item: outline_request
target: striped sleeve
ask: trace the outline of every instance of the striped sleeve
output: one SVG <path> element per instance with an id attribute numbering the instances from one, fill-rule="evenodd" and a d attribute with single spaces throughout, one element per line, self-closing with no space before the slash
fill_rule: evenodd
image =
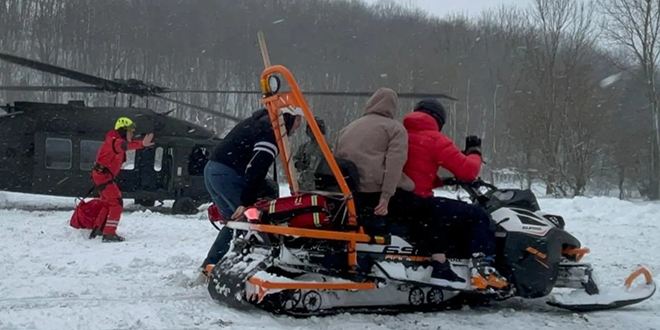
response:
<path id="1" fill-rule="evenodd" d="M 278 153 L 278 149 L 276 145 L 273 143 L 269 141 L 262 141 L 255 143 L 255 145 L 253 151 L 253 156 L 257 154 L 259 152 L 265 152 L 269 154 L 272 158 L 276 157 Z"/>
<path id="2" fill-rule="evenodd" d="M 262 186 L 270 167 L 273 163 L 278 154 L 278 149 L 273 134 L 264 134 L 264 137 L 253 145 L 252 157 L 246 168 L 244 177 L 245 183 L 245 187 L 241 195 L 241 202 L 242 206 L 251 206 L 257 201 L 257 193 Z"/>

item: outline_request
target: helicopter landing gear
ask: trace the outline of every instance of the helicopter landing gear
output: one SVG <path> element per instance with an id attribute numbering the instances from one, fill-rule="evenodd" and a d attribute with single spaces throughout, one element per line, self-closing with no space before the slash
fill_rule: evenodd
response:
<path id="1" fill-rule="evenodd" d="M 135 199 L 135 204 L 137 204 L 146 207 L 153 207 L 155 204 L 155 200 L 149 199 Z"/>

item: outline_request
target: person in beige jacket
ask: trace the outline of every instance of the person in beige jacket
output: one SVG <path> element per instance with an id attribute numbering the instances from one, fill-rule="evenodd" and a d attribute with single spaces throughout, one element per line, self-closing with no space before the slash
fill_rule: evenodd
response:
<path id="1" fill-rule="evenodd" d="M 394 118 L 396 112 L 398 96 L 393 90 L 386 88 L 380 88 L 372 96 L 366 104 L 363 116 L 351 123 L 341 131 L 335 145 L 335 156 L 352 161 L 358 168 L 360 179 L 358 190 L 360 196 L 356 196 L 356 202 L 367 207 L 374 207 L 374 215 L 383 216 L 387 215 L 390 200 L 399 187 L 406 191 L 414 191 L 414 184 L 402 171 L 407 159 L 408 145 L 408 137 L 404 126 Z"/>

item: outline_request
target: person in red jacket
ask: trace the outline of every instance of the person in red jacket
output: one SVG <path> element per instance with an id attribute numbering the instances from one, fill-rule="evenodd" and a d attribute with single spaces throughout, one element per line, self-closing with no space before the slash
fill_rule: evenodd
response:
<path id="1" fill-rule="evenodd" d="M 119 242 L 124 241 L 123 237 L 117 235 L 116 230 L 120 220 L 123 209 L 123 201 L 120 189 L 114 181 L 126 159 L 126 151 L 141 149 L 152 145 L 153 133 L 147 134 L 143 140 L 133 140 L 133 136 L 135 127 L 132 120 L 125 117 L 120 117 L 116 122 L 114 130 L 109 131 L 106 135 L 105 141 L 99 149 L 96 157 L 96 161 L 92 170 L 92 179 L 101 198 L 107 204 L 107 212 L 102 212 L 97 218 L 95 227 L 91 233 L 90 238 L 94 238 L 103 234 L 102 242 Z"/>
<path id="2" fill-rule="evenodd" d="M 473 283 L 483 283 L 482 290 L 489 286 L 498 288 L 507 283 L 494 268 L 495 242 L 495 235 L 489 214 L 481 207 L 453 199 L 434 197 L 433 189 L 441 186 L 442 182 L 438 175 L 440 168 L 446 169 L 458 179 L 464 181 L 474 181 L 478 176 L 481 169 L 481 139 L 475 136 L 467 136 L 466 147 L 463 152 L 445 135 L 441 132 L 446 120 L 446 112 L 441 103 L 434 99 L 426 99 L 417 103 L 413 112 L 405 116 L 403 123 L 407 131 L 409 140 L 408 157 L 403 171 L 415 184 L 414 193 L 428 200 L 431 207 L 430 211 L 432 215 L 422 226 L 431 228 L 435 236 L 433 256 L 434 264 L 434 273 L 431 278 L 440 284 L 448 284 L 453 287 L 454 282 L 464 282 L 445 264 L 446 241 L 453 234 L 466 231 L 471 232 L 469 250 L 472 256 L 471 265 L 473 276 Z"/>

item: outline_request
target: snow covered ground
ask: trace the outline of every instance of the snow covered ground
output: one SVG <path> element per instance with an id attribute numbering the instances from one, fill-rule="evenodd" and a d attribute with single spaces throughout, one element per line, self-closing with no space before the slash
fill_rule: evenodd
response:
<path id="1" fill-rule="evenodd" d="M 78 231 L 67 226 L 71 211 L 49 210 L 30 211 L 7 209 L 9 202 L 15 207 L 54 203 L 50 197 L 3 193 L 0 199 L 0 239 L 0 329 L 47 329 L 51 330 L 86 329 L 343 329 L 534 329 L 547 328 L 570 329 L 660 329 L 660 298 L 656 296 L 645 302 L 619 310 L 581 315 L 555 309 L 544 304 L 544 299 L 529 301 L 514 299 L 487 308 L 424 314 L 420 313 L 391 316 L 369 315 L 342 315 L 324 318 L 296 319 L 271 315 L 265 312 L 235 310 L 213 303 L 204 287 L 191 288 L 186 285 L 194 276 L 216 234 L 203 213 L 192 216 L 177 216 L 141 211 L 127 213 L 120 224 L 119 232 L 127 237 L 126 243 L 102 244 L 100 240 L 87 240 L 88 231 Z M 593 251 L 585 259 L 595 264 L 602 284 L 619 286 L 638 263 L 643 263 L 656 273 L 660 271 L 660 204 L 625 202 L 610 198 L 542 199 L 540 203 L 544 211 L 564 215 L 568 229 L 576 234 Z"/>
<path id="2" fill-rule="evenodd" d="M 64 210 L 68 211 L 74 209 L 77 203 L 76 197 L 65 197 L 42 195 L 8 192 L 0 191 L 0 209 L 19 209 L 33 211 L 49 211 Z M 161 210 L 167 213 L 173 202 L 172 200 L 166 200 L 161 206 L 157 201 L 155 206 L 147 208 L 134 204 L 134 199 L 124 199 L 124 204 L 125 210 L 129 212 L 139 210 L 144 210 L 148 209 L 155 210 Z"/>

